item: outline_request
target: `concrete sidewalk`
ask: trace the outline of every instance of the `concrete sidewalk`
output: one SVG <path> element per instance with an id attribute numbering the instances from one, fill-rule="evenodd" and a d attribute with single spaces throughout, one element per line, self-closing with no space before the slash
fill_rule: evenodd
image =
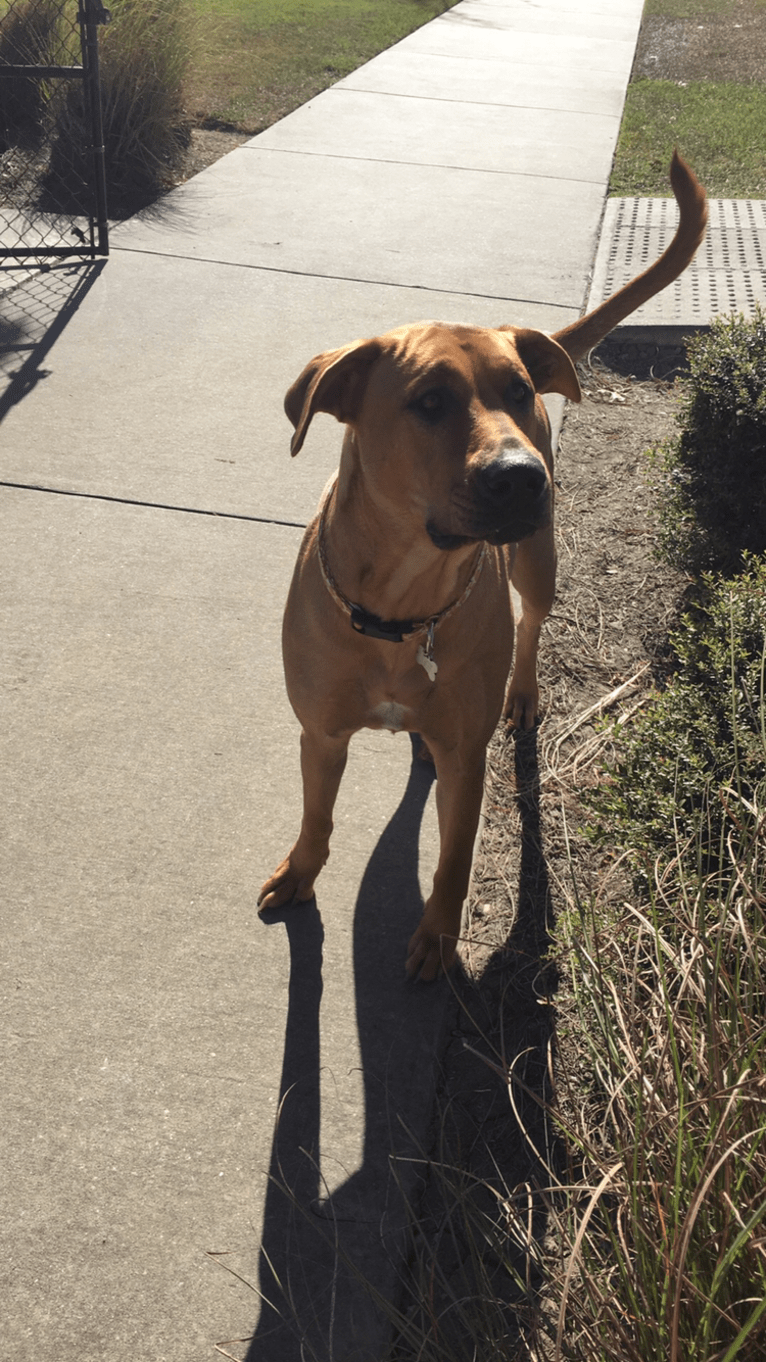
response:
<path id="1" fill-rule="evenodd" d="M 450 991 L 404 985 L 402 957 L 434 865 L 436 829 L 427 773 L 411 765 L 408 741 L 366 732 L 355 741 L 339 802 L 332 856 L 313 904 L 262 924 L 254 906 L 259 885 L 293 840 L 299 819 L 298 732 L 283 691 L 279 637 L 282 608 L 301 532 L 337 459 L 339 427 L 318 417 L 300 459 L 290 461 L 282 394 L 314 352 L 420 318 L 559 327 L 582 311 L 642 8 L 640 0 L 466 0 L 177 190 L 157 213 L 118 226 L 107 265 L 40 274 L 2 300 L 8 391 L 0 393 L 4 825 L 2 836 L 4 1084 L 1 1195 L 5 1351 L 16 1362 L 202 1362 L 226 1339 L 225 1353 L 254 1362 L 293 1362 L 301 1333 L 320 1359 L 380 1359 L 388 1325 L 344 1264 L 344 1255 L 395 1301 L 402 1216 L 388 1155 L 407 1159 L 427 1130 L 436 1055 Z M 258 1300 L 261 1290 L 284 1310 L 266 1255 L 295 1306 L 289 1327 Z M 267 1180 L 280 1171 L 298 1194 L 296 1208 Z"/>

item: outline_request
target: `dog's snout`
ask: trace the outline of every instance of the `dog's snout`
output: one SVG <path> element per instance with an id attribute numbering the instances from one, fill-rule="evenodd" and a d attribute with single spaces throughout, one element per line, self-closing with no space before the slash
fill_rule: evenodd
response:
<path id="1" fill-rule="evenodd" d="M 486 493 L 503 499 L 518 498 L 525 502 L 534 502 L 547 492 L 547 480 L 544 468 L 541 461 L 523 450 L 513 449 L 505 451 L 485 465 L 482 470 L 482 483 Z"/>
<path id="2" fill-rule="evenodd" d="M 482 466 L 475 477 L 474 488 L 477 534 L 493 543 L 515 542 L 530 535 L 550 521 L 551 499 L 547 474 L 543 462 L 531 452 L 517 444 L 505 446 Z"/>

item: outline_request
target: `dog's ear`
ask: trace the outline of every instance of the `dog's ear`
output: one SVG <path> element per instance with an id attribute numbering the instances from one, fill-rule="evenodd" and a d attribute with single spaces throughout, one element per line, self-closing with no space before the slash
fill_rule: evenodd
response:
<path id="1" fill-rule="evenodd" d="M 538 393 L 557 392 L 575 402 L 581 402 L 581 391 L 574 365 L 563 347 L 545 333 L 536 330 L 504 326 L 498 330 L 512 333 L 518 355 L 528 372 Z"/>
<path id="2" fill-rule="evenodd" d="M 312 359 L 287 392 L 284 404 L 286 414 L 295 428 L 291 443 L 291 455 L 296 455 L 302 446 L 313 415 L 319 411 L 333 414 L 339 422 L 346 423 L 353 420 L 359 409 L 370 366 L 381 353 L 380 342 L 375 339 L 355 342 L 340 349 L 320 354 Z"/>

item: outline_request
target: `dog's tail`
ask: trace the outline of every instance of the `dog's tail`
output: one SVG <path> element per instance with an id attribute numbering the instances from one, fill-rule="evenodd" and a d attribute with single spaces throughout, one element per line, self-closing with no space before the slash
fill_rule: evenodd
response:
<path id="1" fill-rule="evenodd" d="M 705 190 L 676 149 L 673 154 L 670 172 L 671 185 L 680 210 L 680 220 L 675 236 L 665 251 L 652 266 L 582 318 L 552 335 L 555 339 L 574 361 L 583 357 L 623 319 L 676 279 L 691 261 L 704 236 L 708 217 Z"/>

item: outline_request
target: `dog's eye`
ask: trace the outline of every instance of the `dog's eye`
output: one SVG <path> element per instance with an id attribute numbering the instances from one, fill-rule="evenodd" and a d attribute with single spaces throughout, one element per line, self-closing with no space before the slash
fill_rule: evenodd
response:
<path id="1" fill-rule="evenodd" d="M 444 416 L 447 406 L 447 395 L 442 389 L 432 389 L 420 395 L 412 404 L 412 409 L 422 418 L 430 424 L 435 424 Z"/>
<path id="2" fill-rule="evenodd" d="M 532 391 L 529 385 L 521 379 L 516 379 L 507 385 L 505 393 L 507 404 L 513 407 L 521 407 L 526 405 L 529 401 L 532 395 Z"/>

